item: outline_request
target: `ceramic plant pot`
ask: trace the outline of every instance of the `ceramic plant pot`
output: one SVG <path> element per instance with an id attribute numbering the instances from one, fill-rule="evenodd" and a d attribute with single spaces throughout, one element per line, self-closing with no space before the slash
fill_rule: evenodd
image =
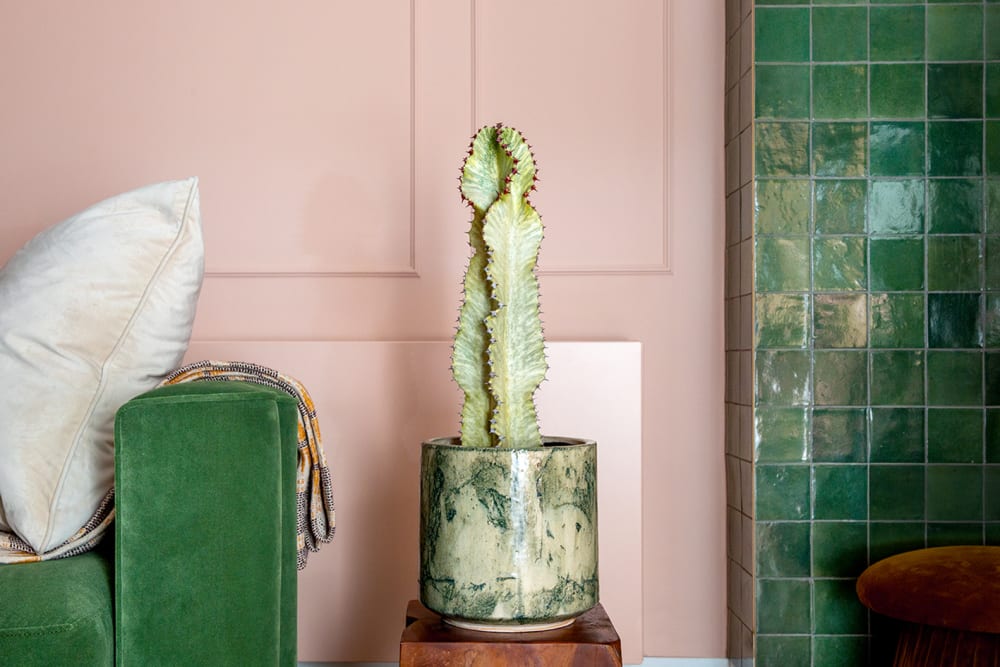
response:
<path id="1" fill-rule="evenodd" d="M 545 446 L 525 449 L 461 447 L 457 438 L 441 438 L 423 442 L 421 468 L 421 602 L 453 625 L 481 630 L 518 632 L 564 627 L 598 602 L 598 554 L 596 476 L 596 442 L 569 438 L 543 438 Z"/>

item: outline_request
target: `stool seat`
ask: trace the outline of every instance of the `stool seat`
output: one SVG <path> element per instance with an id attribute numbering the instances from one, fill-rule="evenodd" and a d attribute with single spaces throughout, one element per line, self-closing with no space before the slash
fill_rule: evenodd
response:
<path id="1" fill-rule="evenodd" d="M 863 604 L 879 614 L 912 623 L 979 633 L 1000 634 L 1000 546 L 951 546 L 916 550 L 892 556 L 870 566 L 857 580 L 857 593 Z"/>

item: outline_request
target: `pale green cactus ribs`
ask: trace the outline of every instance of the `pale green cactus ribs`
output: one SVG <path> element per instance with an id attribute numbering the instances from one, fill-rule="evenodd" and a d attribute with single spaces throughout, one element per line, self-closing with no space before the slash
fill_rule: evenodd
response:
<path id="1" fill-rule="evenodd" d="M 460 436 L 463 446 L 537 447 L 542 445 L 533 394 L 546 375 L 547 367 L 539 308 L 538 282 L 534 272 L 543 233 L 541 219 L 528 200 L 529 193 L 535 189 L 536 167 L 529 147 L 518 130 L 500 125 L 483 127 L 474 137 L 462 171 L 460 192 L 474 212 L 468 239 L 473 250 L 464 282 L 465 295 L 453 349 L 453 376 L 465 395 Z"/>

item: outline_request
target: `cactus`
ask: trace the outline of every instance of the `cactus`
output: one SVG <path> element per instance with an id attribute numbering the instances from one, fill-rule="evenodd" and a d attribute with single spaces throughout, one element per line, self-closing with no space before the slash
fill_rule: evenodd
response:
<path id="1" fill-rule="evenodd" d="M 462 413 L 461 440 L 464 446 L 536 447 L 542 444 L 533 397 L 547 370 L 539 308 L 538 282 L 534 273 L 543 230 L 540 217 L 527 198 L 535 188 L 536 168 L 530 148 L 518 131 L 500 124 L 482 128 L 474 137 L 462 171 L 460 190 L 464 200 L 474 211 L 468 240 L 473 251 L 464 281 L 465 294 L 454 344 L 452 364 L 454 377 L 465 395 Z"/>

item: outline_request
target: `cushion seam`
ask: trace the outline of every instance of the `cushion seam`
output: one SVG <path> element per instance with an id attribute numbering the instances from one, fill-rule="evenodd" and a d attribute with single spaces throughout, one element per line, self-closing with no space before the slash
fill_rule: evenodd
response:
<path id="1" fill-rule="evenodd" d="M 133 327 L 138 315 L 148 300 L 150 288 L 161 274 L 168 259 L 173 256 L 188 225 L 191 208 L 197 189 L 197 180 L 189 189 L 176 234 L 147 281 L 137 304 L 114 344 L 101 365 L 100 379 L 87 410 L 74 436 L 72 445 L 67 451 L 61 462 L 59 479 L 49 502 L 46 526 L 42 541 L 43 546 L 50 540 L 54 525 L 54 506 L 60 495 L 68 473 L 68 462 L 72 459 L 80 445 L 81 437 L 93 414 L 95 408 L 107 386 L 107 368 L 110 361 L 114 358 Z"/>
<path id="2" fill-rule="evenodd" d="M 0 637 L 26 637 L 62 634 L 75 630 L 81 622 L 92 616 L 81 616 L 70 621 L 49 626 L 25 626 L 16 628 L 0 629 Z M 102 615 L 110 612 L 110 608 L 105 606 L 100 609 L 95 611 Z"/>

